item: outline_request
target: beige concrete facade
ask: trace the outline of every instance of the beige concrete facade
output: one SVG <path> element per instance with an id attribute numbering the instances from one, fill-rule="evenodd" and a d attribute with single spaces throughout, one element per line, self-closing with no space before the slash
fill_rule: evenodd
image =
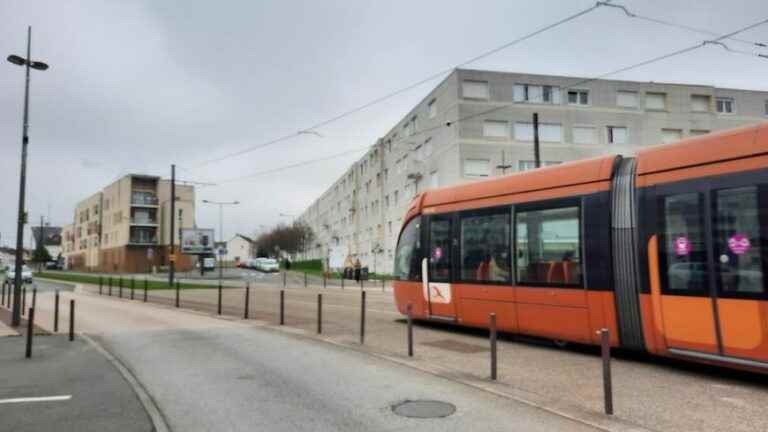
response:
<path id="1" fill-rule="evenodd" d="M 370 148 L 368 152 L 339 177 L 299 218 L 313 229 L 316 238 L 305 254 L 309 258 L 320 258 L 337 268 L 348 255 L 357 258 L 372 271 L 391 273 L 397 238 L 408 203 L 417 194 L 426 189 L 458 184 L 533 168 L 532 114 L 539 113 L 542 161 L 545 165 L 609 154 L 631 155 L 641 147 L 768 120 L 768 92 L 720 88 L 703 85 L 587 79 L 583 78 L 458 69 L 447 77 Z"/>
<path id="2" fill-rule="evenodd" d="M 63 228 L 64 255 L 68 269 L 113 272 L 147 272 L 169 264 L 168 254 L 170 239 L 170 181 L 158 177 L 134 174 L 124 176 L 77 204 L 74 215 L 74 223 Z M 194 186 L 177 185 L 175 242 L 178 246 L 180 228 L 195 228 Z M 176 267 L 185 271 L 194 265 L 191 257 L 181 257 Z"/>

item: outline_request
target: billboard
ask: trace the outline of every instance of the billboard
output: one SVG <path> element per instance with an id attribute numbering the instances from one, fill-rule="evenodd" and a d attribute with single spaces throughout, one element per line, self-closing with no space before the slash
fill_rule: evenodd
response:
<path id="1" fill-rule="evenodd" d="M 214 251 L 214 229 L 200 229 L 190 228 L 181 230 L 181 253 L 186 254 L 212 254 Z"/>

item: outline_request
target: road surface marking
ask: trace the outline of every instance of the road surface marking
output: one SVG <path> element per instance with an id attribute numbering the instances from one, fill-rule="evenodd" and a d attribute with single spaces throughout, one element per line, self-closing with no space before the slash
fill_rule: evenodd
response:
<path id="1" fill-rule="evenodd" d="M 19 398 L 0 399 L 0 404 L 16 403 L 39 402 L 59 401 L 63 401 L 70 400 L 72 396 L 70 395 L 62 395 L 58 396 L 36 397 Z"/>

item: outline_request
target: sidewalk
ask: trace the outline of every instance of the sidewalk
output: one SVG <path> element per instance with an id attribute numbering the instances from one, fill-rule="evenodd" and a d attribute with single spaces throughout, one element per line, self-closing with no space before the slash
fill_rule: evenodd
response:
<path id="1" fill-rule="evenodd" d="M 32 359 L 24 359 L 25 338 L 12 337 L 0 338 L 0 361 L 3 378 L 0 382 L 0 411 L 2 415 L 2 430 L 81 432 L 112 430 L 134 432 L 148 432 L 153 430 L 152 424 L 132 388 L 109 361 L 102 356 L 94 347 L 80 337 L 71 343 L 65 336 L 39 336 L 35 338 Z"/>

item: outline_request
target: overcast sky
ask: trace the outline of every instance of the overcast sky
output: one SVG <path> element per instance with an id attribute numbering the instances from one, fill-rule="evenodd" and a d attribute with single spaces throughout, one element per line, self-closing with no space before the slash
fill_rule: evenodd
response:
<path id="1" fill-rule="evenodd" d="M 440 81 L 434 81 L 319 130 L 323 137 L 306 135 L 212 165 L 200 163 L 302 129 L 412 83 L 594 4 L 594 0 L 464 0 L 230 1 L 74 1 L 0 0 L 0 55 L 24 54 L 27 24 L 33 26 L 32 58 L 50 63 L 49 71 L 32 73 L 28 192 L 28 208 L 33 222 L 45 215 L 54 224 L 71 223 L 75 204 L 127 172 L 169 176 L 171 163 L 178 163 L 180 179 L 215 182 L 373 144 Z M 701 41 L 702 35 L 625 17 L 619 10 L 603 8 L 471 65 L 471 68 L 591 77 Z M 198 200 L 240 200 L 241 206 L 225 210 L 225 236 L 246 233 L 286 220 L 279 213 L 299 214 L 363 152 L 242 182 L 197 188 Z M 768 60 L 729 53 L 720 47 L 712 46 L 614 77 L 620 79 L 696 83 L 739 88 L 768 90 Z M 0 193 L 0 231 L 4 245 L 15 242 L 24 70 L 4 61 L 0 69 Z M 697 0 L 616 0 L 636 13 L 725 33 L 768 17 L 766 0 L 733 1 Z M 218 226 L 218 211 L 198 203 L 197 220 L 199 227 Z M 740 35 L 744 38 L 768 42 L 768 24 Z M 751 47 L 733 42 L 731 47 L 746 50 Z"/>

